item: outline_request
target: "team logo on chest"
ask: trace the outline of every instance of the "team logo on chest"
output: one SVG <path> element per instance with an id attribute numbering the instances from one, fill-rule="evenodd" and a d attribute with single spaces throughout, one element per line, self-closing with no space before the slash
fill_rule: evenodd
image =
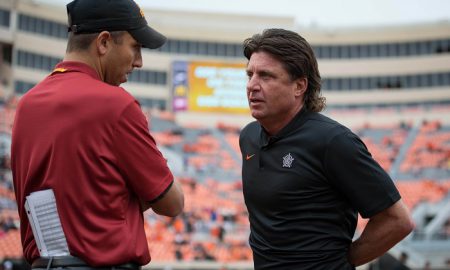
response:
<path id="1" fill-rule="evenodd" d="M 282 167 L 285 168 L 291 168 L 292 166 L 292 162 L 293 164 L 294 159 L 290 153 L 289 153 L 283 157 Z"/>

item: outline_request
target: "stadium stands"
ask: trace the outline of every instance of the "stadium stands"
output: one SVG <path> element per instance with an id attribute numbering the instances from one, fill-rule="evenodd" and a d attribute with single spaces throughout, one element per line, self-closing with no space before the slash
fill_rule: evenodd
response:
<path id="1" fill-rule="evenodd" d="M 152 269 L 163 269 L 169 261 L 174 269 L 218 269 L 224 263 L 232 269 L 251 269 L 251 253 L 247 242 L 249 226 L 242 195 L 240 170 L 241 160 L 238 140 L 240 127 L 252 120 L 247 114 L 200 107 L 177 112 L 175 98 L 191 91 L 199 95 L 207 95 L 210 91 L 204 78 L 178 73 L 175 63 L 187 67 L 228 67 L 245 66 L 245 60 L 242 54 L 242 40 L 266 26 L 287 28 L 299 32 L 310 41 L 318 57 L 328 109 L 324 113 L 352 128 L 364 141 L 374 157 L 394 180 L 404 200 L 413 213 L 417 224 L 414 234 L 393 249 L 392 254 L 397 256 L 402 252 L 408 252 L 412 267 L 421 268 L 428 259 L 432 259 L 431 267 L 441 268 L 450 257 L 450 218 L 445 215 L 446 203 L 450 201 L 450 54 L 449 22 L 441 22 L 419 25 L 384 27 L 369 29 L 335 29 L 331 32 L 326 29 L 298 27 L 291 17 L 268 17 L 151 10 L 152 22 L 170 38 L 165 46 L 156 51 L 143 50 L 144 68 L 131 74 L 126 87 L 141 103 L 152 133 L 175 175 L 183 184 L 186 195 L 186 208 L 183 215 L 173 219 L 158 217 L 150 211 L 145 213 L 147 237 L 153 258 Z M 46 75 L 63 56 L 67 34 L 64 6 L 30 0 L 0 1 L 0 101 L 0 124 L 0 258 L 21 256 L 20 238 L 17 229 L 19 225 L 9 165 L 10 134 L 18 99 Z M 190 267 L 191 263 L 204 261 L 219 263 L 202 267 Z M 359 218 L 358 233 L 363 229 L 367 221 Z M 175 87 L 178 80 L 183 82 L 182 87 Z M 216 83 L 223 78 L 212 78 Z M 241 86 L 232 76 L 231 81 Z M 448 251 L 441 254 L 438 250 Z"/>
<path id="2" fill-rule="evenodd" d="M 195 261 L 211 260 L 224 263 L 243 260 L 248 262 L 252 256 L 248 244 L 249 226 L 245 206 L 243 201 L 240 177 L 240 157 L 238 141 L 238 129 L 218 123 L 217 128 L 207 128 L 192 126 L 186 127 L 176 124 L 174 118 L 165 116 L 161 117 L 151 117 L 153 134 L 159 146 L 170 149 L 176 155 L 186 159 L 182 173 L 176 176 L 181 183 L 186 195 L 186 204 L 184 213 L 176 218 L 169 218 L 157 216 L 150 211 L 145 212 L 147 237 L 153 260 L 158 262 Z M 408 207 L 413 211 L 424 203 L 441 203 L 450 197 L 450 162 L 449 156 L 450 148 L 450 127 L 436 121 L 427 121 L 416 124 L 404 123 L 385 125 L 365 125 L 353 128 L 354 132 L 360 135 L 375 158 L 387 171 L 392 171 L 396 163 L 401 165 L 394 180 Z M 18 220 L 10 176 L 8 177 L 8 161 L 3 163 L 0 191 L 0 219 L 4 225 L 0 239 L 0 257 L 21 256 L 21 250 L 18 231 Z M 1 125 L 7 128 L 2 135 L 2 143 L 7 144 L 11 126 L 9 120 L 3 120 Z M 442 237 L 450 239 L 449 228 L 439 231 Z M 362 230 L 367 220 L 359 219 L 358 231 Z M 403 156 L 401 150 L 406 144 L 407 148 Z M 9 153 L 5 150 L 6 161 Z M 7 113 L 13 116 L 13 111 Z"/>

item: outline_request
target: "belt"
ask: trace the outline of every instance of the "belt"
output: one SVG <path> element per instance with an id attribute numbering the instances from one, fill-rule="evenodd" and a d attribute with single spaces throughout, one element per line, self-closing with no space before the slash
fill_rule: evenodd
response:
<path id="1" fill-rule="evenodd" d="M 128 270 L 141 270 L 141 268 L 138 264 L 132 263 L 128 263 L 117 265 L 112 266 L 92 267 L 82 260 L 76 257 L 70 256 L 57 256 L 59 257 L 43 258 L 39 258 L 34 261 L 31 266 L 32 269 L 41 268 L 39 269 L 59 268 L 57 267 L 64 268 L 73 268 L 79 270 L 90 270 L 88 269 L 103 270 L 119 269 Z"/>

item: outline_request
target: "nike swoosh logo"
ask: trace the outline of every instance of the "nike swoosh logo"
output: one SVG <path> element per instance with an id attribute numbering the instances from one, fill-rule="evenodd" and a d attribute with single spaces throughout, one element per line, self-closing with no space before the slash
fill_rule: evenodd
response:
<path id="1" fill-rule="evenodd" d="M 255 157 L 255 154 L 249 155 L 247 153 L 246 158 L 246 160 L 250 160 L 254 155 Z"/>

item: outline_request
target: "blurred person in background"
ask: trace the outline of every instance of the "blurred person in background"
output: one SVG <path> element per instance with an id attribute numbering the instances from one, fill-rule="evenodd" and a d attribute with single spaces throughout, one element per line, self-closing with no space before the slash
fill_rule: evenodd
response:
<path id="1" fill-rule="evenodd" d="M 12 135 L 12 171 L 21 224 L 21 237 L 24 256 L 34 269 L 51 268 L 89 269 L 93 267 L 103 267 L 119 269 L 138 269 L 151 260 L 144 228 L 143 212 L 150 208 L 157 214 L 174 217 L 182 211 L 184 204 L 184 196 L 180 185 L 174 179 L 165 159 L 158 149 L 153 138 L 149 133 L 148 124 L 139 104 L 121 85 L 135 68 L 141 68 L 143 64 L 141 53 L 141 47 L 154 49 L 164 45 L 166 38 L 148 25 L 143 12 L 133 0 L 75 0 L 68 4 L 69 37 L 65 57 L 46 78 L 22 97 L 18 105 Z M 51 188 L 55 195 L 57 207 L 71 256 L 50 258 L 41 258 L 24 207 L 26 198 L 30 193 Z"/>
<path id="2" fill-rule="evenodd" d="M 360 138 L 341 124 L 319 113 L 325 106 L 325 99 L 320 95 L 321 83 L 317 60 L 309 43 L 297 33 L 282 29 L 268 29 L 244 41 L 244 54 L 248 61 L 246 69 L 248 77 L 247 94 L 251 115 L 257 120 L 245 126 L 240 135 L 240 145 L 243 161 L 242 173 L 244 199 L 248 210 L 251 232 L 249 240 L 253 253 L 255 270 L 267 269 L 338 270 L 351 269 L 371 261 L 384 253 L 410 233 L 413 228 L 411 217 L 392 180 L 373 158 Z M 359 238 L 352 241 L 356 229 L 358 213 L 370 220 Z"/>

